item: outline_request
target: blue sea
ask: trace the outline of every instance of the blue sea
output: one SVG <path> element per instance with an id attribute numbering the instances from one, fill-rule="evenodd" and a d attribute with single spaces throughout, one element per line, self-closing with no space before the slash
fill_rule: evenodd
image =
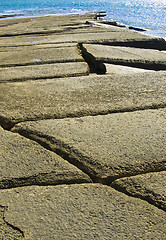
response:
<path id="1" fill-rule="evenodd" d="M 107 11 L 107 19 L 119 22 L 124 24 L 128 27 L 131 26 L 143 28 L 147 29 L 147 34 L 161 37 L 166 38 L 166 0 L 0 0 L 0 15 L 21 14 L 26 17 L 27 16 L 35 16 L 57 14 L 78 14 L 82 14 L 87 12 L 100 11 Z"/>

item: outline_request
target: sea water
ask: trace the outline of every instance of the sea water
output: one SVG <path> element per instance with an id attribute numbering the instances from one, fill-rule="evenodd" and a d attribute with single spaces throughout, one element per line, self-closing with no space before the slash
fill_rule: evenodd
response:
<path id="1" fill-rule="evenodd" d="M 147 29 L 146 33 L 152 35 L 166 38 L 166 0 L 0 0 L 0 15 L 10 14 L 22 14 L 22 16 L 35 16 L 55 14 L 69 14 L 73 13 L 82 14 L 87 12 L 100 11 L 107 11 L 107 19 L 108 19 L 122 23 L 127 26 L 131 26 L 143 28 Z"/>

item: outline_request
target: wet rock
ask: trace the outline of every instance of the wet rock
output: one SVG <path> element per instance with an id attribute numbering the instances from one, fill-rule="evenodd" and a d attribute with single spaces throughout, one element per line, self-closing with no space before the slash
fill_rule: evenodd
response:
<path id="1" fill-rule="evenodd" d="M 146 31 L 146 29 L 135 27 L 130 26 L 129 29 L 131 30 L 142 31 L 140 32 L 145 31 Z"/>

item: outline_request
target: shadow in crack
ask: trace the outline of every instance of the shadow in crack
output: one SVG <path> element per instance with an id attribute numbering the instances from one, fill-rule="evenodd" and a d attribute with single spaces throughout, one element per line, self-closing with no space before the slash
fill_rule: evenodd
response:
<path id="1" fill-rule="evenodd" d="M 89 66 L 90 72 L 91 73 L 102 74 L 106 74 L 106 67 L 102 61 L 96 60 L 96 59 L 93 55 L 88 52 L 87 52 L 86 48 L 83 47 L 82 43 L 80 43 L 79 46 L 82 56 Z"/>

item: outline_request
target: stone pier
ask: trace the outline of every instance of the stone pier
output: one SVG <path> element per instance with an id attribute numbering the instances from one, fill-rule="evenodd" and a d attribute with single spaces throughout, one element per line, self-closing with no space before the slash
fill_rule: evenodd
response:
<path id="1" fill-rule="evenodd" d="M 70 240 L 98 239 L 102 240 L 141 239 L 166 239 L 166 43 L 163 39 L 146 35 L 111 22 L 99 19 L 98 13 L 82 15 L 53 16 L 7 19 L 0 20 L 0 152 L 0 240 L 51 240 Z"/>

